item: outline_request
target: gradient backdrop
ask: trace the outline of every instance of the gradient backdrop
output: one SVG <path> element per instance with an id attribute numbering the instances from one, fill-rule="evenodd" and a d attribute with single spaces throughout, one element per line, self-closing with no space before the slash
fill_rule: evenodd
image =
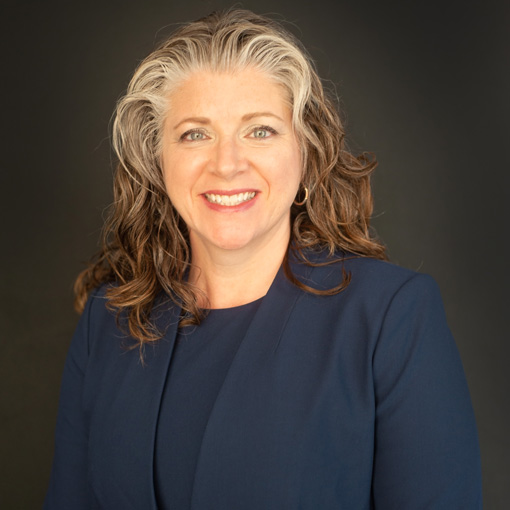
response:
<path id="1" fill-rule="evenodd" d="M 508 247 L 510 71 L 509 7 L 507 2 L 437 1 L 420 2 L 263 0 L 238 3 L 259 13 L 277 13 L 296 25 L 291 28 L 309 49 L 323 77 L 335 84 L 345 114 L 352 149 L 375 151 L 380 164 L 374 183 L 376 202 L 374 225 L 388 246 L 392 261 L 433 275 L 440 284 L 449 321 L 463 359 L 479 427 L 484 476 L 486 509 L 510 509 L 510 421 L 508 359 L 510 355 L 508 325 L 509 307 Z M 96 248 L 104 210 L 111 200 L 109 118 L 137 63 L 178 23 L 208 14 L 212 9 L 230 6 L 230 2 L 199 0 L 192 2 L 123 0 L 106 2 L 17 2 L 16 6 L 2 6 L 2 151 L 0 177 L 1 203 L 1 327 L 0 506 L 3 510 L 40 508 L 50 471 L 60 377 L 67 348 L 78 318 L 72 308 L 72 280 Z"/>

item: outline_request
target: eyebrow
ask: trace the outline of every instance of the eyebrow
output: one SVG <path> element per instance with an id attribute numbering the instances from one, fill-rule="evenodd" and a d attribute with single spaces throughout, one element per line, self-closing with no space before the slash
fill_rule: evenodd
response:
<path id="1" fill-rule="evenodd" d="M 210 119 L 203 117 L 190 117 L 182 120 L 177 124 L 175 125 L 173 129 L 177 129 L 180 126 L 185 123 L 195 123 L 199 124 L 206 125 L 210 123 Z"/>
<path id="2" fill-rule="evenodd" d="M 252 113 L 248 113 L 242 116 L 242 121 L 248 121 L 258 117 L 272 117 L 284 122 L 282 118 L 275 114 L 271 112 L 254 112 Z M 211 122 L 209 118 L 203 117 L 189 117 L 182 120 L 174 126 L 174 130 L 178 128 L 183 124 L 188 123 L 194 123 L 203 125 L 207 125 Z"/>
<path id="3" fill-rule="evenodd" d="M 275 114 L 271 112 L 253 112 L 255 113 L 251 113 L 245 114 L 242 118 L 242 120 L 245 121 L 250 120 L 257 117 L 272 117 L 284 122 L 282 118 Z"/>

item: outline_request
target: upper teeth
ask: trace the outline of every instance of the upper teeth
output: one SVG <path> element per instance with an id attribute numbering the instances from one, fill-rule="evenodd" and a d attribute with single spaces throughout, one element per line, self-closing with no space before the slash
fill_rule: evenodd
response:
<path id="1" fill-rule="evenodd" d="M 256 192 L 245 192 L 242 193 L 231 195 L 205 194 L 206 199 L 210 202 L 225 206 L 234 206 L 246 201 L 251 200 L 255 196 Z"/>

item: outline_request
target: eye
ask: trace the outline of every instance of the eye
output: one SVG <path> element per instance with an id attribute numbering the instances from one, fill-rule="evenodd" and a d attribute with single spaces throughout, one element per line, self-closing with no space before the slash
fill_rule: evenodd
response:
<path id="1" fill-rule="evenodd" d="M 268 126 L 260 126 L 255 128 L 252 132 L 252 134 L 253 138 L 262 139 L 270 137 L 271 135 L 275 135 L 278 133 L 274 129 Z"/>
<path id="2" fill-rule="evenodd" d="M 180 136 L 180 141 L 185 141 L 189 142 L 198 141 L 204 140 L 206 137 L 206 135 L 204 131 L 197 129 L 192 129 L 187 131 Z"/>

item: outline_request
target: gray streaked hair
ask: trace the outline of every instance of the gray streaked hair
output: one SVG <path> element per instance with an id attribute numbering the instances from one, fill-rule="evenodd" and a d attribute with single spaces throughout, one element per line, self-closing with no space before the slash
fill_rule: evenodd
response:
<path id="1" fill-rule="evenodd" d="M 183 309 L 182 324 L 199 323 L 202 313 L 197 304 L 197 292 L 185 277 L 191 258 L 187 228 L 170 201 L 164 185 L 161 164 L 162 129 L 168 110 L 171 90 L 196 71 L 233 72 L 252 67 L 265 73 L 283 87 L 292 110 L 293 127 L 301 147 L 303 168 L 302 185 L 309 190 L 309 198 L 304 206 L 293 205 L 291 211 L 291 238 L 289 246 L 304 264 L 315 265 L 306 256 L 307 249 L 337 251 L 385 259 L 385 248 L 372 234 L 369 227 L 373 204 L 369 178 L 377 162 L 366 154 L 356 157 L 344 148 L 344 130 L 334 103 L 327 96 L 310 58 L 295 37 L 276 22 L 245 10 L 230 10 L 225 12 L 216 12 L 202 19 L 182 26 L 138 66 L 124 96 L 118 102 L 113 125 L 113 145 L 119 160 L 114 179 L 114 201 L 103 231 L 102 247 L 96 257 L 78 277 L 75 286 L 77 310 L 82 310 L 89 292 L 102 283 L 111 282 L 107 295 L 109 306 L 126 315 L 128 331 L 142 349 L 145 342 L 160 338 L 160 332 L 154 330 L 150 317 L 156 297 L 162 291 Z M 329 290 L 316 290 L 297 280 L 290 269 L 287 253 L 284 263 L 285 272 L 290 281 L 304 290 L 318 294 L 334 294 L 344 289 L 349 283 L 349 274 Z"/>

